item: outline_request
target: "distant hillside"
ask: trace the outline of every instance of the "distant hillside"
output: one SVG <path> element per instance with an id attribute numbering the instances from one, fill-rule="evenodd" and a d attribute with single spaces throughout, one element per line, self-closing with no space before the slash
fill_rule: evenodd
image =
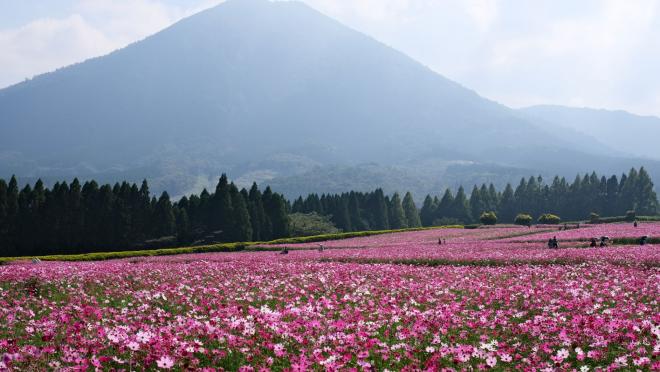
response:
<path id="1" fill-rule="evenodd" d="M 525 108 L 520 110 L 531 118 L 540 120 L 556 128 L 556 133 L 560 134 L 570 128 L 585 135 L 591 136 L 594 140 L 611 148 L 615 148 L 626 153 L 637 156 L 660 159 L 660 118 L 652 116 L 641 116 L 622 111 L 601 110 L 586 108 L 577 108 L 558 106 L 542 105 Z M 594 144 L 585 143 L 586 147 Z"/>
<path id="2" fill-rule="evenodd" d="M 166 189 L 174 195 L 214 185 L 218 174 L 225 171 L 234 179 L 291 185 L 284 193 L 317 191 L 324 182 L 311 182 L 306 173 L 324 174 L 338 166 L 353 170 L 341 184 L 353 189 L 356 183 L 372 183 L 366 189 L 378 188 L 377 179 L 367 179 L 359 174 L 360 164 L 373 163 L 379 174 L 395 168 L 395 179 L 409 179 L 392 187 L 424 184 L 434 188 L 454 182 L 443 178 L 449 174 L 436 164 L 491 164 L 521 171 L 510 173 L 529 174 L 527 169 L 550 174 L 573 174 L 579 171 L 617 172 L 632 166 L 646 165 L 651 172 L 660 167 L 630 159 L 613 159 L 607 149 L 586 150 L 530 122 L 518 112 L 484 98 L 434 72 L 405 55 L 336 22 L 301 3 L 258 0 L 232 0 L 186 19 L 152 36 L 113 53 L 46 74 L 0 91 L 0 175 L 17 174 L 24 177 L 67 178 L 80 175 L 109 181 L 125 179 L 136 182 L 147 176 L 155 191 Z M 466 180 L 483 178 L 482 169 L 473 167 Z"/>

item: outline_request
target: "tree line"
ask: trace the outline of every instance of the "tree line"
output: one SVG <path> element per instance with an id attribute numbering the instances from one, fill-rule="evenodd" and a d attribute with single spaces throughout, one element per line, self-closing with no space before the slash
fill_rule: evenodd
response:
<path id="1" fill-rule="evenodd" d="M 16 177 L 12 177 L 8 183 L 0 178 L 0 256 L 18 256 L 75 253 L 234 241 L 252 241 L 269 240 L 289 236 L 288 209 L 286 198 L 267 187 L 262 193 L 255 183 L 249 190 L 243 189 L 239 190 L 235 184 L 229 183 L 225 174 L 221 176 L 214 193 L 210 193 L 205 189 L 198 195 L 191 195 L 173 203 L 166 191 L 158 197 L 151 195 L 146 179 L 140 186 L 126 182 L 99 186 L 94 180 L 81 184 L 76 178 L 70 184 L 59 182 L 49 189 L 39 179 L 33 186 L 27 185 L 20 189 Z"/>
<path id="2" fill-rule="evenodd" d="M 591 212 L 604 216 L 624 216 L 628 210 L 633 210 L 639 215 L 656 215 L 658 211 L 658 201 L 652 180 L 643 167 L 638 170 L 632 168 L 628 174 L 623 174 L 619 177 L 613 175 L 608 178 L 594 173 L 576 176 L 572 183 L 561 177 L 555 176 L 551 183 L 545 183 L 541 176 L 536 177 L 522 178 L 514 190 L 510 183 L 499 193 L 492 184 L 479 187 L 475 185 L 468 197 L 461 186 L 455 195 L 448 188 L 441 198 L 426 196 L 420 214 L 424 226 L 454 221 L 469 222 L 477 222 L 482 212 L 494 211 L 500 222 L 513 222 L 517 214 L 522 213 L 537 216 L 548 213 L 560 216 L 565 220 L 580 220 L 588 217 Z"/>
<path id="3" fill-rule="evenodd" d="M 447 187 L 442 197 L 427 195 L 418 213 L 411 194 L 407 192 L 402 202 L 398 193 L 388 197 L 379 189 L 370 193 L 351 192 L 338 195 L 322 195 L 312 194 L 296 199 L 292 206 L 293 212 L 327 215 L 337 227 L 345 231 L 393 229 L 412 227 L 478 223 L 482 212 L 494 212 L 500 222 L 513 223 L 516 215 L 521 213 L 538 216 L 549 213 L 561 216 L 565 220 L 578 220 L 588 218 L 591 212 L 604 216 L 614 216 L 625 215 L 628 210 L 635 210 L 638 215 L 655 215 L 658 211 L 658 203 L 652 180 L 643 167 L 638 170 L 632 168 L 627 175 L 604 177 L 594 173 L 576 176 L 572 183 L 557 175 L 549 185 L 539 176 L 523 178 L 515 188 L 509 184 L 499 192 L 493 184 L 474 185 L 469 195 L 461 185 L 455 193 Z"/>
<path id="4" fill-rule="evenodd" d="M 638 215 L 655 215 L 658 211 L 658 202 L 651 178 L 644 168 L 632 169 L 626 174 L 607 178 L 594 173 L 576 176 L 572 184 L 561 177 L 556 177 L 548 185 L 540 176 L 521 179 L 515 189 L 509 184 L 499 192 L 492 184 L 473 187 L 469 195 L 461 185 L 455 193 L 448 188 L 441 197 L 427 195 L 419 211 L 411 193 L 386 195 L 381 188 L 368 193 L 353 191 L 340 194 L 310 194 L 291 203 L 268 187 L 262 192 L 254 183 L 250 189 L 240 189 L 223 174 L 213 192 L 203 191 L 172 202 L 166 191 L 158 197 L 151 195 L 146 179 L 140 186 L 126 182 L 102 185 L 90 180 L 82 184 L 75 178 L 71 183 L 59 182 L 49 189 L 39 180 L 32 186 L 28 184 L 20 189 L 15 176 L 8 181 L 0 180 L 0 256 L 74 253 L 239 241 L 264 241 L 291 236 L 290 213 L 315 213 L 326 217 L 338 228 L 344 231 L 380 230 L 439 225 L 476 223 L 483 212 L 495 212 L 499 222 L 512 222 L 517 214 L 524 213 L 535 216 L 550 212 L 567 220 L 586 219 L 592 211 L 603 216 L 625 215 L 628 210 L 635 210 Z"/>
<path id="5" fill-rule="evenodd" d="M 372 192 L 359 192 L 353 191 L 340 194 L 323 194 L 319 198 L 318 194 L 311 194 L 304 198 L 300 197 L 292 203 L 292 213 L 315 213 L 328 216 L 336 227 L 346 232 L 370 230 L 380 230 L 421 227 L 421 222 L 419 212 L 415 204 L 411 193 L 407 192 L 402 200 L 398 193 L 394 193 L 391 197 L 384 194 L 383 190 L 379 188 Z"/>

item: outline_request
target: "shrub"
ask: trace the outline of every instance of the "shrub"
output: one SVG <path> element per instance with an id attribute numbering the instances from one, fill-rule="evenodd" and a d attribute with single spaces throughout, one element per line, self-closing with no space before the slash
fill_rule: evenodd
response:
<path id="1" fill-rule="evenodd" d="M 533 219 L 529 214 L 522 214 L 522 213 L 517 215 L 514 221 L 515 224 L 520 225 L 527 226 L 531 226 Z"/>
<path id="2" fill-rule="evenodd" d="M 600 218 L 599 214 L 592 212 L 590 215 L 590 221 L 592 224 L 596 224 L 600 222 Z"/>
<path id="3" fill-rule="evenodd" d="M 555 225 L 560 223 L 562 219 L 558 216 L 553 214 L 543 214 L 538 218 L 538 222 L 542 224 L 550 224 Z"/>
<path id="4" fill-rule="evenodd" d="M 296 213 L 289 215 L 290 221 L 290 230 L 292 237 L 312 236 L 316 235 L 335 234 L 341 232 L 332 222 L 329 216 L 323 216 L 314 212 L 309 214 Z"/>
<path id="5" fill-rule="evenodd" d="M 483 212 L 480 217 L 480 221 L 485 225 L 495 225 L 497 222 L 497 215 L 492 211 L 488 212 Z"/>
<path id="6" fill-rule="evenodd" d="M 626 217 L 625 215 L 626 221 L 633 222 L 636 218 L 636 211 L 634 210 L 630 210 L 626 212 Z"/>
<path id="7" fill-rule="evenodd" d="M 468 224 L 470 225 L 466 225 L 465 224 L 464 229 L 476 229 L 482 226 L 480 225 L 482 224 Z"/>

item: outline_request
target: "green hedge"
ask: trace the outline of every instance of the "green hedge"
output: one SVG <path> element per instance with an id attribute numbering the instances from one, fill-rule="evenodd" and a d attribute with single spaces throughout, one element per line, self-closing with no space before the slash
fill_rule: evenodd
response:
<path id="1" fill-rule="evenodd" d="M 356 237 L 368 236 L 411 231 L 417 231 L 448 228 L 464 228 L 460 225 L 449 226 L 427 227 L 391 230 L 369 231 L 329 234 L 304 237 L 286 238 L 265 242 L 246 242 L 224 243 L 191 247 L 169 248 L 147 250 L 127 251 L 103 252 L 69 255 L 59 255 L 37 256 L 36 257 L 44 261 L 94 261 L 125 258 L 159 256 L 200 253 L 225 252 L 236 252 L 246 250 L 257 251 L 280 250 L 275 247 L 271 248 L 255 247 L 260 245 L 291 244 L 346 239 Z M 0 264 L 5 264 L 12 261 L 27 260 L 31 260 L 34 256 L 28 256 L 24 257 L 0 257 Z"/>
<path id="2" fill-rule="evenodd" d="M 599 224 L 607 223 L 611 223 L 628 222 L 632 223 L 627 216 L 614 216 L 612 217 L 600 217 L 598 221 Z M 660 221 L 660 216 L 636 216 L 636 220 L 640 222 L 656 222 Z"/>

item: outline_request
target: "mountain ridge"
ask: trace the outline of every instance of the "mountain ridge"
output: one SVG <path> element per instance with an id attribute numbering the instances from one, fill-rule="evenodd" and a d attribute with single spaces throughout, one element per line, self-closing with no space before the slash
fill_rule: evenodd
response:
<path id="1" fill-rule="evenodd" d="M 571 174 L 590 168 L 607 173 L 608 152 L 582 153 L 575 145 L 527 121 L 519 112 L 485 98 L 435 72 L 401 52 L 345 26 L 302 3 L 232 0 L 184 19 L 151 36 L 109 54 L 76 64 L 0 91 L 0 126 L 6 134 L 0 141 L 0 173 L 26 176 L 71 177 L 83 173 L 133 177 L 137 171 L 152 177 L 155 190 L 166 189 L 177 195 L 200 186 L 199 180 L 227 172 L 235 179 L 257 175 L 257 181 L 287 184 L 285 179 L 338 166 L 360 168 L 360 164 L 375 162 L 383 167 L 414 168 L 421 178 L 443 179 L 446 169 L 418 168 L 419 163 L 495 164 L 511 168 Z M 414 186 L 414 179 L 400 187 Z M 638 166 L 635 160 L 621 163 Z"/>

